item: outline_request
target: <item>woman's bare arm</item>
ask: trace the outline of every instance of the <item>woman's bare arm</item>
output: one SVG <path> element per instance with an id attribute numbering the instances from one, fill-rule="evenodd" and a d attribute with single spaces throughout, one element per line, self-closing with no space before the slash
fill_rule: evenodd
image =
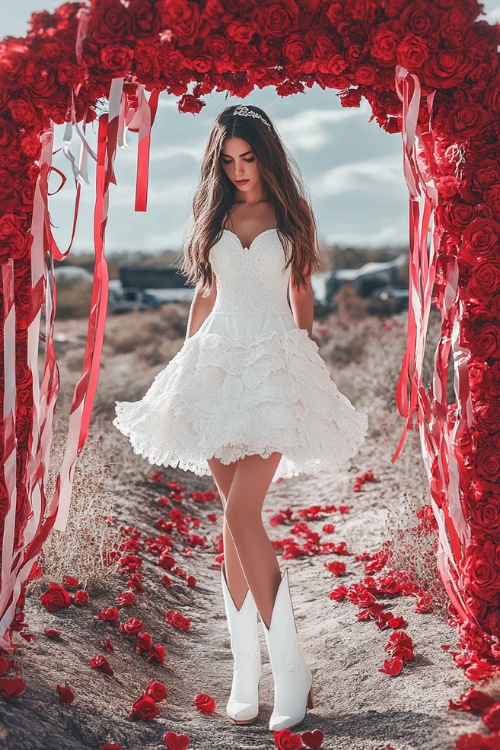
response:
<path id="1" fill-rule="evenodd" d="M 196 333 L 210 313 L 216 301 L 216 285 L 214 276 L 214 281 L 212 289 L 210 293 L 207 297 L 203 298 L 198 284 L 196 287 L 195 294 L 190 307 L 186 332 L 186 340 Z"/>
<path id="2" fill-rule="evenodd" d="M 300 328 L 306 329 L 312 339 L 312 331 L 314 315 L 314 298 L 310 276 L 307 281 L 307 286 L 299 291 L 293 287 L 293 272 L 290 282 L 290 302 L 294 318 L 297 325 Z"/>
<path id="3" fill-rule="evenodd" d="M 295 321 L 298 327 L 307 330 L 310 337 L 312 338 L 312 330 L 314 315 L 314 297 L 310 275 L 307 279 L 307 285 L 299 291 L 293 286 L 293 271 L 292 271 L 289 288 L 290 302 Z M 306 201 L 302 200 L 301 203 L 311 217 L 310 209 Z"/>

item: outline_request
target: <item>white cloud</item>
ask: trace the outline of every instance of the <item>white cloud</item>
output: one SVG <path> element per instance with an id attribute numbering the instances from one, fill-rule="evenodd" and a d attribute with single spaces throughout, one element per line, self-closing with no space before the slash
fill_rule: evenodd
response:
<path id="1" fill-rule="evenodd" d="M 286 143 L 287 147 L 293 150 L 315 151 L 322 147 L 331 143 L 332 137 L 332 124 L 343 124 L 355 117 L 364 116 L 368 121 L 371 111 L 368 103 L 364 99 L 359 108 L 329 109 L 322 109 L 310 108 L 299 111 L 296 115 L 286 118 L 274 117 L 278 132 Z"/>
<path id="2" fill-rule="evenodd" d="M 402 172 L 402 158 L 397 155 L 389 155 L 359 162 L 353 162 L 335 167 L 314 180 L 312 184 L 315 196 L 322 197 L 349 192 L 363 192 L 370 195 L 375 191 L 379 190 L 382 185 L 403 186 L 404 182 Z"/>

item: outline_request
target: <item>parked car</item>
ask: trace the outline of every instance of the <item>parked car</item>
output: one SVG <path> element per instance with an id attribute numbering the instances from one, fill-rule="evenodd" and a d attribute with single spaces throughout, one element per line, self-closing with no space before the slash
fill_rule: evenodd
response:
<path id="1" fill-rule="evenodd" d="M 384 287 L 373 291 L 370 297 L 371 300 L 387 304 L 390 304 L 394 312 L 400 312 L 408 308 L 409 294 L 408 288 L 400 288 L 388 286 Z"/>

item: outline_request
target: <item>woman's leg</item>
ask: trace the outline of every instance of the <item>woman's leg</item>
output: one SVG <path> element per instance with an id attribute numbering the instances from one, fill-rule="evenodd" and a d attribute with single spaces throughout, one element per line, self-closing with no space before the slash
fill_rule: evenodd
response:
<path id="1" fill-rule="evenodd" d="M 269 627 L 275 599 L 281 580 L 281 574 L 275 551 L 264 528 L 262 520 L 262 509 L 269 486 L 277 468 L 282 454 L 275 451 L 267 460 L 258 455 L 249 455 L 237 461 L 225 508 L 225 518 L 243 572 L 265 626 Z"/>
<path id="2" fill-rule="evenodd" d="M 240 609 L 248 590 L 248 584 L 240 564 L 237 552 L 224 514 L 223 529 L 224 561 L 224 566 L 226 577 L 228 587 L 235 605 L 238 610 Z M 208 463 L 220 495 L 224 510 L 227 504 L 227 500 L 236 469 L 237 462 L 233 462 L 229 464 L 224 464 L 217 458 L 210 458 Z"/>

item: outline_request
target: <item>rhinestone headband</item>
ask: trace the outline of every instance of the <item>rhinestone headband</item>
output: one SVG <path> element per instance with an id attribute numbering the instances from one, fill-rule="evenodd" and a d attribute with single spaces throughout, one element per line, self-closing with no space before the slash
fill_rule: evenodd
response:
<path id="1" fill-rule="evenodd" d="M 243 105 L 238 105 L 234 111 L 232 115 L 250 116 L 255 118 L 259 118 L 268 128 L 272 132 L 269 122 L 258 113 L 252 110 L 250 110 L 247 106 Z"/>

